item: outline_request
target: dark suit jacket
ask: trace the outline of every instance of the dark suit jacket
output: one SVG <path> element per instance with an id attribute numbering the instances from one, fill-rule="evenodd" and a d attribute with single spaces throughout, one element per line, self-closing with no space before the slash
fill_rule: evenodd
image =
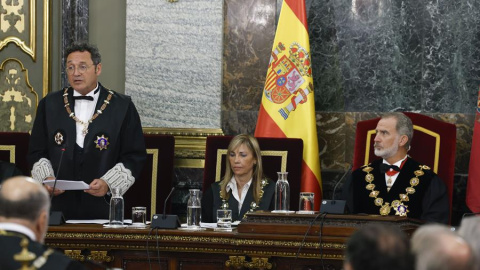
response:
<path id="1" fill-rule="evenodd" d="M 217 222 L 216 210 L 221 209 L 222 200 L 220 197 L 220 187 L 219 182 L 214 182 L 211 186 L 203 195 L 202 200 L 202 222 L 213 223 Z M 254 201 L 253 196 L 253 185 L 250 185 L 240 212 L 238 210 L 238 202 L 230 192 L 229 200 L 228 201 L 229 207 L 232 211 L 232 221 L 241 220 L 244 216 L 251 208 L 250 204 Z M 256 210 L 274 210 L 274 204 L 275 182 L 268 180 L 268 184 L 263 188 L 264 194 L 260 202 L 259 206 Z"/>
<path id="2" fill-rule="evenodd" d="M 19 242 L 24 238 L 29 239 L 28 250 L 36 255 L 36 258 L 41 257 L 48 248 L 46 246 L 34 241 L 32 241 L 25 235 L 14 232 L 7 232 L 6 236 L 1 234 L 5 231 L 0 231 L 0 270 L 16 270 L 21 268 L 21 264 L 13 259 L 14 255 L 20 253 L 22 249 Z M 58 251 L 53 251 L 55 252 L 48 256 L 45 264 L 39 269 L 44 270 L 48 269 L 57 270 L 67 269 L 71 270 L 78 269 L 87 269 L 79 262 L 71 259 Z"/>

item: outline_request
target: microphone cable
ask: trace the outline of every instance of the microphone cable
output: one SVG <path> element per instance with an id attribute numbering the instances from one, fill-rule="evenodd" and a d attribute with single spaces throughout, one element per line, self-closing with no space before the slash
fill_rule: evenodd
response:
<path id="1" fill-rule="evenodd" d="M 152 228 L 151 228 L 147 237 L 146 249 L 147 251 L 147 257 L 149 268 L 150 270 L 152 269 L 150 256 L 149 253 L 149 240 L 151 236 L 151 234 L 154 229 Z"/>
<path id="2" fill-rule="evenodd" d="M 299 254 L 301 250 L 305 243 L 306 239 L 307 236 L 313 225 L 318 218 L 319 217 L 323 214 L 327 214 L 325 213 L 318 213 L 312 221 L 311 221 L 307 230 L 305 233 L 304 237 L 303 237 L 301 245 L 300 245 L 295 257 L 295 261 L 294 259 L 295 262 L 299 256 Z"/>
<path id="3" fill-rule="evenodd" d="M 323 256 L 323 248 L 322 233 L 325 220 L 326 217 L 328 213 L 322 213 L 320 222 L 319 237 L 320 253 L 320 257 L 322 265 L 322 269 L 324 270 L 325 268 Z"/>
<path id="4" fill-rule="evenodd" d="M 158 227 L 156 230 L 156 240 L 157 256 L 157 261 L 160 268 L 161 268 L 160 259 L 159 245 L 158 238 Z"/>

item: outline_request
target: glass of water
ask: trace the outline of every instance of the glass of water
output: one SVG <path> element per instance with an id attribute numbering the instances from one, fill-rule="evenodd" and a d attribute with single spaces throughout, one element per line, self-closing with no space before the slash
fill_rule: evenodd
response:
<path id="1" fill-rule="evenodd" d="M 314 212 L 314 193 L 312 192 L 300 192 L 299 205 L 299 209 L 298 213 L 307 214 L 313 214 Z"/>
<path id="2" fill-rule="evenodd" d="M 232 221 L 232 210 L 228 209 L 220 209 L 218 210 L 217 211 L 217 228 L 215 228 L 215 231 L 232 231 L 232 225 L 231 227 Z"/>
<path id="3" fill-rule="evenodd" d="M 142 227 L 140 226 L 145 226 L 146 222 L 146 207 L 140 206 L 136 206 L 138 207 L 132 207 L 132 226 L 137 226 Z"/>

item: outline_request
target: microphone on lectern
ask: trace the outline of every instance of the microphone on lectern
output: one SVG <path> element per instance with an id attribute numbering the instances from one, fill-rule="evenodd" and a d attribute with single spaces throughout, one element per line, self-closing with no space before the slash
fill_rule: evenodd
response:
<path id="1" fill-rule="evenodd" d="M 351 172 L 352 166 L 350 164 L 347 170 L 337 182 L 334 187 L 332 196 L 332 200 L 322 200 L 320 208 L 320 212 L 322 213 L 343 214 L 344 214 L 345 210 L 346 201 L 344 200 L 335 200 L 335 195 L 336 189 L 338 186 L 346 177 Z"/>
<path id="2" fill-rule="evenodd" d="M 61 225 L 65 223 L 65 220 L 62 212 L 60 211 L 50 211 L 49 222 L 49 227 L 50 225 L 54 226 Z M 54 181 L 53 188 L 50 200 L 51 200 L 51 206 L 52 208 L 52 204 L 55 190 L 59 173 L 60 171 L 64 153 L 65 152 L 65 148 L 60 149 L 62 150 L 59 162 L 56 176 Z"/>
<path id="3" fill-rule="evenodd" d="M 156 214 L 152 216 L 151 228 L 154 229 L 175 229 L 181 226 L 177 215 L 167 215 L 166 213 L 166 209 L 167 203 L 170 197 L 173 193 L 175 189 L 173 186 L 170 192 L 166 198 L 164 202 L 164 205 L 163 214 L 160 215 Z"/>

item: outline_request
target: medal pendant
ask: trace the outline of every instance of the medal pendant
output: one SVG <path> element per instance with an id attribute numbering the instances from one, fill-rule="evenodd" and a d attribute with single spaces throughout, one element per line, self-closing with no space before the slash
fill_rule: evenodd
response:
<path id="1" fill-rule="evenodd" d="M 380 214 L 383 215 L 389 215 L 390 211 L 391 211 L 391 207 L 390 207 L 389 203 L 385 203 L 385 205 L 383 205 L 380 209 Z"/>

